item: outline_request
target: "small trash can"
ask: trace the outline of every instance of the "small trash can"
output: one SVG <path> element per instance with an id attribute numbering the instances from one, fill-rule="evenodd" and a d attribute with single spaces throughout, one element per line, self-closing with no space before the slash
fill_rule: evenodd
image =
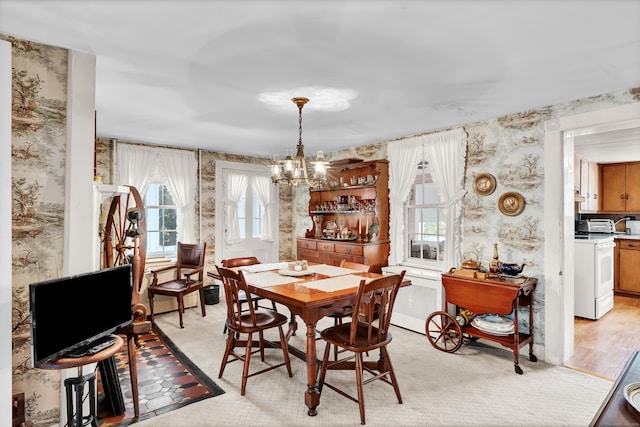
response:
<path id="1" fill-rule="evenodd" d="M 218 303 L 219 301 L 219 285 L 215 284 L 211 285 L 209 285 L 204 287 L 204 291 L 205 303 L 207 305 L 214 305 Z"/>

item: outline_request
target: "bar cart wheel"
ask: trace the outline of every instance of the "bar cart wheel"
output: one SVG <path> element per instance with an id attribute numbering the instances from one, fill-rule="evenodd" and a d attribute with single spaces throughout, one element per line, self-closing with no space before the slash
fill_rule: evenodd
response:
<path id="1" fill-rule="evenodd" d="M 425 327 L 428 340 L 435 348 L 444 352 L 451 353 L 455 352 L 463 345 L 463 337 L 462 328 L 453 316 L 443 311 L 436 311 L 428 316 Z"/>

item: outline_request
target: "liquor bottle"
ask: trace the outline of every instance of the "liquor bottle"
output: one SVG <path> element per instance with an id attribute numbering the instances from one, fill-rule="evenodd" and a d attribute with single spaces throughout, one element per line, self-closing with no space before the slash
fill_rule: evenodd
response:
<path id="1" fill-rule="evenodd" d="M 490 273 L 498 273 L 499 271 L 499 262 L 498 249 L 498 245 L 496 242 L 494 245 L 494 250 L 493 259 L 490 261 L 489 268 Z"/>

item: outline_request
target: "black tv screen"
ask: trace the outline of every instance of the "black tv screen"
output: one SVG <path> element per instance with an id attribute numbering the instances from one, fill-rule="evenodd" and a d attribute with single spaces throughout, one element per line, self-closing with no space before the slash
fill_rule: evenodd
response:
<path id="1" fill-rule="evenodd" d="M 112 333 L 117 329 L 132 322 L 133 318 L 132 301 L 132 275 L 131 264 L 102 270 L 34 283 L 29 285 L 30 302 L 31 352 L 33 366 L 37 367 L 42 363 L 58 358 L 75 349 L 86 345 L 99 338 Z"/>

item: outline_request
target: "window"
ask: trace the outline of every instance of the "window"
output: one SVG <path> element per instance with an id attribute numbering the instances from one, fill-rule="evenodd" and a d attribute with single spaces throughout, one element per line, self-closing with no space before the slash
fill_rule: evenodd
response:
<path id="1" fill-rule="evenodd" d="M 239 227 L 240 238 L 245 239 L 248 234 L 253 238 L 260 238 L 261 234 L 261 228 L 262 208 L 256 194 L 250 185 L 238 203 L 237 215 Z M 251 218 L 247 219 L 247 212 L 250 212 Z"/>
<path id="2" fill-rule="evenodd" d="M 405 255 L 405 261 L 416 262 L 424 264 L 440 264 L 444 258 L 447 213 L 446 208 L 440 199 L 437 187 L 432 180 L 428 162 L 423 160 L 419 162 L 417 171 L 408 200 L 405 204 L 405 222 L 408 232 L 406 241 L 408 245 Z"/>
<path id="3" fill-rule="evenodd" d="M 160 183 L 151 183 L 148 188 L 144 200 L 146 218 L 147 237 L 146 235 L 147 256 L 164 256 L 172 258 L 176 257 L 177 235 L 177 209 L 172 197 L 164 184 Z"/>

